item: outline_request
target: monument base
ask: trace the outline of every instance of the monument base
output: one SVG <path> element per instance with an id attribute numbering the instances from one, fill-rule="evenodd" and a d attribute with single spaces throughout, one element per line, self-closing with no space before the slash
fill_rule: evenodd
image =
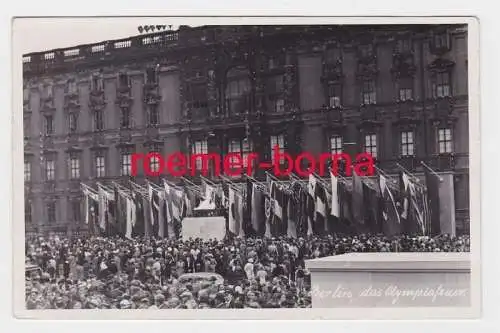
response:
<path id="1" fill-rule="evenodd" d="M 441 253 L 423 253 L 353 253 L 310 260 L 306 261 L 306 268 L 311 272 L 312 308 L 387 307 L 471 307 L 471 296 L 470 253 Z"/>

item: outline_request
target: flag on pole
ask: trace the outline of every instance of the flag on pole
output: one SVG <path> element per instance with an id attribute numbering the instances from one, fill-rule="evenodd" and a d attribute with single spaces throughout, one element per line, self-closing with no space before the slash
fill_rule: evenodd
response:
<path id="1" fill-rule="evenodd" d="M 379 206 L 379 194 L 376 188 L 371 186 L 366 183 L 363 183 L 363 200 L 365 204 L 365 219 L 367 230 L 375 234 L 382 231 L 380 218 L 381 216 L 380 214 L 381 210 Z"/>
<path id="2" fill-rule="evenodd" d="M 107 212 L 108 206 L 108 198 L 105 190 L 99 185 L 98 186 L 99 207 L 98 212 L 99 210 L 99 226 L 101 230 L 102 231 L 106 231 L 106 224 L 107 226 L 106 219 Z"/>
<path id="3" fill-rule="evenodd" d="M 184 191 L 180 189 L 176 188 L 171 188 L 170 191 L 171 195 L 171 199 L 172 215 L 173 219 L 177 221 L 177 223 L 181 223 L 183 216 L 184 218 Z"/>
<path id="4" fill-rule="evenodd" d="M 251 196 L 252 194 L 251 202 L 252 200 L 251 207 L 251 224 L 253 229 L 257 235 L 262 235 L 265 227 L 265 196 L 261 189 L 259 188 L 257 184 L 253 183 L 252 188 Z"/>
<path id="5" fill-rule="evenodd" d="M 134 216 L 132 220 L 132 237 L 145 236 L 145 215 L 144 211 L 143 198 L 142 194 L 139 191 L 135 190 L 132 193 L 133 206 L 132 210 L 135 212 Z"/>
<path id="6" fill-rule="evenodd" d="M 205 185 L 203 186 L 204 190 L 204 197 L 202 201 L 200 202 L 199 206 L 194 209 L 196 210 L 213 210 L 216 208 L 215 201 L 215 197 L 216 189 L 214 186 L 210 185 L 205 182 L 201 182 Z"/>
<path id="7" fill-rule="evenodd" d="M 165 199 L 165 192 L 163 191 L 158 191 L 157 196 L 158 194 L 158 235 L 160 238 L 164 238 L 165 236 L 166 219 L 165 214 L 165 208 L 166 204 Z"/>
<path id="8" fill-rule="evenodd" d="M 239 213 L 238 204 L 236 198 L 237 194 L 235 190 L 230 186 L 228 190 L 229 212 L 229 230 L 232 234 L 237 235 L 239 234 L 240 224 L 238 213 Z"/>
<path id="9" fill-rule="evenodd" d="M 287 207 L 287 229 L 286 231 L 287 237 L 296 238 L 297 236 L 297 219 L 297 201 L 298 197 L 296 191 L 295 193 L 294 188 L 295 187 L 291 186 L 291 193 L 288 198 Z"/>
<path id="10" fill-rule="evenodd" d="M 82 186 L 82 191 L 84 195 L 85 205 L 84 204 L 85 210 L 85 218 L 84 222 L 88 225 L 90 221 L 90 217 L 91 209 L 93 206 L 93 202 L 98 203 L 99 201 L 99 196 L 88 188 L 87 186 L 83 185 Z"/>
<path id="11" fill-rule="evenodd" d="M 315 176 L 311 174 L 309 177 L 308 188 L 307 209 L 308 222 L 307 235 L 309 236 L 313 234 L 314 232 L 314 228 L 313 228 L 315 213 L 316 197 L 315 199 L 316 192 L 317 180 Z"/>
<path id="12" fill-rule="evenodd" d="M 364 229 L 365 219 L 364 213 L 363 190 L 363 181 L 360 176 L 358 176 L 356 172 L 353 172 L 353 178 L 352 176 L 353 181 L 352 202 L 352 211 L 354 216 L 355 223 L 361 227 L 361 229 Z"/>
<path id="13" fill-rule="evenodd" d="M 340 206 L 338 194 L 338 179 L 332 172 L 331 175 L 331 211 L 331 215 L 336 217 L 340 217 Z"/>
<path id="14" fill-rule="evenodd" d="M 326 195 L 324 187 L 320 184 L 317 184 L 315 193 L 316 199 L 315 209 L 316 219 L 315 217 L 316 223 L 316 230 L 321 233 L 326 233 L 328 230 L 327 222 L 326 205 Z"/>
<path id="15" fill-rule="evenodd" d="M 125 200 L 126 200 L 126 224 L 125 237 L 129 239 L 132 239 L 132 231 L 134 224 L 135 217 L 134 216 L 135 214 L 134 203 L 132 199 L 127 197 Z"/>
<path id="16" fill-rule="evenodd" d="M 423 188 L 410 181 L 408 184 L 409 202 L 409 216 L 407 220 L 407 227 L 406 234 L 418 234 L 425 235 L 425 226 L 427 217 L 425 214 L 425 197 L 422 192 Z"/>
<path id="17" fill-rule="evenodd" d="M 435 236 L 441 234 L 440 217 L 440 209 L 439 192 L 440 182 L 438 177 L 430 172 L 427 168 L 424 168 L 427 191 L 427 198 L 430 214 L 431 228 L 430 232 L 431 236 Z"/>
<path id="18" fill-rule="evenodd" d="M 379 183 L 383 208 L 382 214 L 383 220 L 384 233 L 391 236 L 395 235 L 400 234 L 400 218 L 392 192 L 389 187 L 387 179 L 383 175 L 379 175 Z"/>
<path id="19" fill-rule="evenodd" d="M 244 214 L 244 201 L 241 192 L 236 197 L 236 210 L 237 218 L 239 221 L 239 225 L 238 236 L 243 238 L 244 237 L 245 237 Z"/>
<path id="20" fill-rule="evenodd" d="M 271 220 L 273 215 L 272 212 L 272 199 L 270 195 L 266 195 L 265 198 L 265 230 L 264 235 L 267 239 L 271 237 Z"/>
<path id="21" fill-rule="evenodd" d="M 166 203 L 165 204 L 165 210 L 167 229 L 167 236 L 170 240 L 171 239 L 175 238 L 174 217 L 173 219 L 172 209 L 171 188 L 169 184 L 165 181 L 163 182 L 164 186 L 164 194 Z"/>
<path id="22" fill-rule="evenodd" d="M 400 188 L 401 196 L 403 201 L 403 205 L 401 214 L 401 218 L 405 220 L 408 219 L 409 213 L 409 203 L 410 197 L 409 199 L 410 194 L 409 190 L 410 182 L 411 182 L 409 177 L 405 172 L 401 172 L 400 175 Z"/>
<path id="23" fill-rule="evenodd" d="M 352 207 L 352 193 L 349 189 L 346 183 L 338 183 L 339 207 L 340 217 L 339 219 L 341 223 L 339 227 L 340 231 L 345 231 L 342 233 L 352 233 L 354 230 L 352 212 L 351 213 Z"/>

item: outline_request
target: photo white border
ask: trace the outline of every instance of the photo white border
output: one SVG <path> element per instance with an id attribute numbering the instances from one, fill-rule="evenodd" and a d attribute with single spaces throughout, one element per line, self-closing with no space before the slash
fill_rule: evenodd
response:
<path id="1" fill-rule="evenodd" d="M 13 36 L 12 68 L 13 72 L 13 135 L 12 139 L 13 163 L 12 175 L 13 277 L 14 286 L 12 290 L 14 302 L 14 315 L 18 318 L 43 319 L 207 319 L 217 320 L 238 319 L 293 319 L 297 320 L 316 319 L 463 319 L 477 318 L 480 314 L 481 297 L 480 206 L 480 165 L 479 56 L 479 25 L 477 19 L 472 17 L 205 17 L 164 17 L 172 24 L 189 21 L 189 24 L 271 24 L 275 25 L 286 24 L 461 24 L 468 24 L 469 126 L 470 222 L 471 246 L 471 308 L 396 308 L 292 309 L 224 310 L 220 309 L 192 310 L 54 310 L 26 310 L 24 294 L 25 290 L 24 267 L 24 191 L 16 190 L 24 188 L 23 173 L 19 166 L 23 164 L 23 148 L 22 125 L 23 119 L 22 100 L 22 55 L 15 40 L 20 37 Z M 129 19 L 134 17 L 121 17 L 118 19 Z M 48 18 L 53 21 L 58 18 Z M 105 18 L 94 18 L 100 20 Z"/>

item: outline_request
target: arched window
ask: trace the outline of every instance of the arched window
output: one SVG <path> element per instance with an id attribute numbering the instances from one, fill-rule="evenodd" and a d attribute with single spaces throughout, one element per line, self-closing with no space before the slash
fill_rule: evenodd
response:
<path id="1" fill-rule="evenodd" d="M 248 111 L 250 107 L 251 85 L 250 77 L 248 69 L 240 67 L 236 67 L 228 71 L 226 78 L 225 99 L 225 105 L 229 114 L 239 114 Z"/>

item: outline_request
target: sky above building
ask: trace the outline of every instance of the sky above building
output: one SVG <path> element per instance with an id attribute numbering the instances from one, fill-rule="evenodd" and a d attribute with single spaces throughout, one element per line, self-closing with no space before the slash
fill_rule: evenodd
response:
<path id="1" fill-rule="evenodd" d="M 171 25 L 173 30 L 179 27 L 168 21 L 172 18 L 163 18 L 159 17 L 156 18 L 51 18 L 15 19 L 13 29 L 13 38 L 18 50 L 23 54 L 35 52 L 40 52 L 60 48 L 66 48 L 78 45 L 85 44 L 97 43 L 101 41 L 124 38 L 139 35 L 138 26 L 149 25 Z"/>

